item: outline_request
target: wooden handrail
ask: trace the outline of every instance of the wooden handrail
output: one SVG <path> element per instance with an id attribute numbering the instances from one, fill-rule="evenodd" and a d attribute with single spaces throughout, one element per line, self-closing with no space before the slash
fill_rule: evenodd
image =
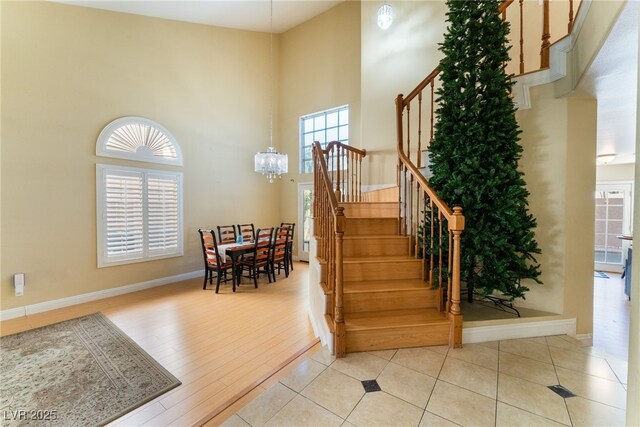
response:
<path id="1" fill-rule="evenodd" d="M 422 163 L 422 153 L 432 141 L 435 122 L 434 113 L 437 108 L 434 92 L 434 87 L 438 80 L 441 67 L 437 67 L 405 97 L 401 94 L 396 98 L 397 144 L 398 155 L 397 180 L 399 191 L 399 204 L 398 213 L 400 233 L 411 237 L 412 254 L 423 259 L 425 279 L 442 290 L 446 279 L 446 311 L 452 321 L 450 345 L 456 346 L 461 344 L 460 278 L 461 235 L 464 229 L 465 220 L 460 207 L 450 208 L 430 186 L 428 180 L 419 169 Z M 544 68 L 549 66 L 550 31 L 549 26 L 549 0 L 542 0 L 543 18 L 541 35 L 542 43 L 540 50 L 540 67 Z M 523 0 L 519 0 L 518 18 L 520 23 L 519 41 L 514 43 L 519 45 L 519 74 L 525 74 L 524 42 L 523 23 Z M 507 19 L 507 10 L 516 0 L 505 0 L 500 5 L 498 10 L 503 19 Z M 430 128 L 428 143 L 423 143 L 423 119 Z M 569 0 L 569 31 L 573 25 L 573 0 Z M 446 232 L 442 229 L 446 222 Z M 417 108 L 417 116 L 413 113 Z M 415 162 L 411 155 L 415 155 Z"/>
<path id="2" fill-rule="evenodd" d="M 345 225 L 344 208 L 339 205 L 340 189 L 332 180 L 325 156 L 329 157 L 334 148 L 341 143 L 336 144 L 323 150 L 319 142 L 314 142 L 312 147 L 314 164 L 314 232 L 318 242 L 318 256 L 322 262 L 321 281 L 327 295 L 327 301 L 326 314 L 332 322 L 331 326 L 334 332 L 334 353 L 338 357 L 343 357 L 346 353 L 346 341 L 343 308 L 343 238 Z M 338 173 L 338 182 L 340 182 L 340 177 Z M 346 151 L 356 151 L 356 149 Z"/>
<path id="3" fill-rule="evenodd" d="M 333 141 L 329 143 L 328 143 L 325 149 L 321 149 L 322 152 L 326 154 L 330 152 L 333 148 L 338 147 L 342 148 L 348 151 L 361 155 L 362 157 L 366 157 L 366 153 L 367 153 L 365 149 L 359 149 L 343 143 L 338 141 Z"/>

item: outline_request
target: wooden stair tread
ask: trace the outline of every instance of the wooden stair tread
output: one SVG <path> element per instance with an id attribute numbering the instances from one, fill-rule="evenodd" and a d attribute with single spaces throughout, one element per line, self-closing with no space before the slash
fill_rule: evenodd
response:
<path id="1" fill-rule="evenodd" d="M 344 293 L 380 292 L 387 291 L 396 291 L 422 289 L 438 292 L 438 289 L 432 289 L 428 287 L 428 283 L 420 279 L 399 279 L 395 280 L 386 280 L 364 281 L 344 281 Z"/>
<path id="2" fill-rule="evenodd" d="M 407 240 L 409 236 L 395 235 L 376 235 L 371 234 L 367 235 L 348 235 L 343 237 L 344 240 L 373 240 L 371 239 L 379 240 L 402 239 Z"/>
<path id="3" fill-rule="evenodd" d="M 362 257 L 354 257 L 344 258 L 343 261 L 345 263 L 369 263 L 392 262 L 408 262 L 423 261 L 407 254 L 403 256 L 394 256 Z"/>
<path id="4" fill-rule="evenodd" d="M 433 324 L 448 324 L 449 321 L 445 313 L 441 312 L 434 308 L 430 309 L 412 309 L 349 313 L 345 314 L 345 327 L 346 331 L 359 331 L 377 329 L 388 329 L 402 327 L 408 327 L 421 326 Z"/>

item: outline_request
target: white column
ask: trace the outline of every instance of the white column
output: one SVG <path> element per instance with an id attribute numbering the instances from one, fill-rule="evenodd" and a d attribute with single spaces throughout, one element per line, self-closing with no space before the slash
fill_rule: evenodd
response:
<path id="1" fill-rule="evenodd" d="M 640 366 L 640 260 L 640 166 L 638 160 L 640 153 L 640 99 L 638 95 L 640 87 L 640 31 L 638 31 L 638 43 L 635 48 L 638 52 L 638 67 L 636 71 L 638 83 L 636 97 L 637 104 L 636 117 L 636 162 L 635 166 L 633 231 L 634 243 L 632 266 L 631 300 L 629 334 L 628 375 L 627 403 L 626 412 L 626 426 L 640 426 L 640 420 Z M 639 22 L 640 16 L 636 16 L 636 22 Z M 640 11 L 635 13 L 640 15 Z"/>

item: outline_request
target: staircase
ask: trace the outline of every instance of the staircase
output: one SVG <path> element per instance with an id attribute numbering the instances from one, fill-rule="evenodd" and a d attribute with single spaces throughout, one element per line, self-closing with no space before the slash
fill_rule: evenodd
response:
<path id="1" fill-rule="evenodd" d="M 371 201 L 343 203 L 345 218 L 343 275 L 344 283 L 344 315 L 346 338 L 346 351 L 351 352 L 420 346 L 448 344 L 450 322 L 441 309 L 442 295 L 440 289 L 431 289 L 424 279 L 422 260 L 411 255 L 412 245 L 409 237 L 398 235 L 399 226 L 397 217 L 399 202 Z M 363 194 L 364 199 L 380 198 L 398 200 L 398 187 L 381 190 L 373 197 Z"/>
<path id="2" fill-rule="evenodd" d="M 397 155 L 397 186 L 391 189 L 362 193 L 362 162 L 367 152 L 335 141 L 323 146 L 318 142 L 313 143 L 314 174 L 314 234 L 317 244 L 317 259 L 320 271 L 320 284 L 325 296 L 325 317 L 329 331 L 334 335 L 333 350 L 337 357 L 344 357 L 347 352 L 447 344 L 451 347 L 460 347 L 462 343 L 462 314 L 460 308 L 460 275 L 461 235 L 466 225 L 461 207 L 450 208 L 429 185 L 429 147 L 434 135 L 434 123 L 437 107 L 436 96 L 440 71 L 437 67 L 406 96 L 399 94 L 396 101 Z M 549 66 L 549 0 L 542 0 L 543 19 L 542 23 L 541 70 Z M 504 0 L 498 9 L 505 20 L 509 6 L 518 4 L 521 30 L 523 26 L 523 1 Z M 523 50 L 523 32 L 520 30 L 520 74 L 524 73 Z M 569 0 L 569 33 L 573 26 L 573 0 Z"/>

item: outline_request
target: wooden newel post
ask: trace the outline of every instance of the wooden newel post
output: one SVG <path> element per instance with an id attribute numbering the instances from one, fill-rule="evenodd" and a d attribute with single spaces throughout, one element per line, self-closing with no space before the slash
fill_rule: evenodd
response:
<path id="1" fill-rule="evenodd" d="M 340 186 L 341 180 L 341 165 L 340 161 L 341 155 L 341 150 L 339 146 L 338 145 L 336 149 L 337 155 L 336 154 L 337 169 L 336 184 L 336 188 L 335 193 L 337 201 L 340 202 L 342 201 L 341 196 L 341 190 Z"/>
<path id="2" fill-rule="evenodd" d="M 335 317 L 334 321 L 335 325 L 335 354 L 338 358 L 346 356 L 346 340 L 343 307 L 343 239 L 345 224 L 345 217 L 343 211 L 344 207 L 337 207 L 335 212 L 336 216 L 335 227 L 335 246 L 336 254 L 335 262 L 336 267 L 335 276 Z"/>
<path id="3" fill-rule="evenodd" d="M 451 323 L 449 342 L 450 347 L 462 347 L 462 316 L 460 306 L 460 275 L 461 265 L 460 261 L 461 255 L 461 234 L 464 229 L 465 221 L 461 207 L 453 207 L 453 215 L 449 222 L 449 229 L 453 236 L 453 262 L 451 274 L 452 274 L 452 285 L 450 300 L 449 316 Z"/>

